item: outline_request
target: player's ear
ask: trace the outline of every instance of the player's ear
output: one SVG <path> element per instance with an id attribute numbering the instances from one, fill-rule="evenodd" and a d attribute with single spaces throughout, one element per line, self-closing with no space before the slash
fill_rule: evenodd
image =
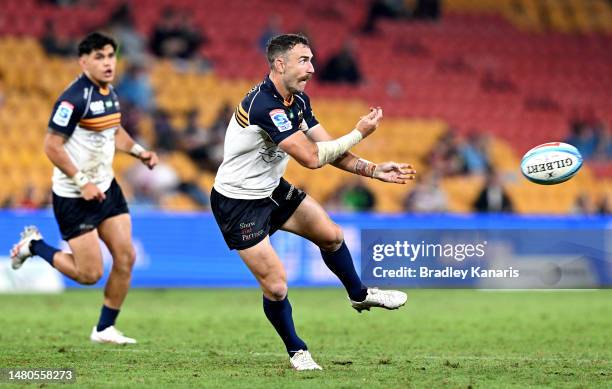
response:
<path id="1" fill-rule="evenodd" d="M 85 55 L 81 55 L 79 58 L 79 64 L 83 70 L 85 69 L 87 60 L 87 56 Z"/>
<path id="2" fill-rule="evenodd" d="M 280 56 L 276 58 L 275 63 L 276 71 L 280 73 L 280 74 L 284 73 L 285 67 L 285 63 L 283 58 L 281 57 L 283 56 Z"/>

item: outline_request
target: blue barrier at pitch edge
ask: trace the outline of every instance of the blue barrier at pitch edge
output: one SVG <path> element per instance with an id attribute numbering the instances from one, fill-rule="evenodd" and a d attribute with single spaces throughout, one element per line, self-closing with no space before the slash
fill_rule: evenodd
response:
<path id="1" fill-rule="evenodd" d="M 236 253 L 230 252 L 224 242 L 212 215 L 208 213 L 193 213 L 137 212 L 132 215 L 134 241 L 138 256 L 132 283 L 133 287 L 195 287 L 258 286 Z M 361 214 L 333 215 L 334 220 L 343 227 L 346 239 L 358 269 L 360 256 L 360 229 L 468 229 L 472 228 L 539 229 L 606 229 L 612 222 L 611 217 L 546 217 L 503 215 L 432 216 Z M 341 285 L 325 267 L 315 246 L 301 238 L 280 231 L 272 237 L 273 244 L 286 266 L 290 286 L 320 286 Z M 33 224 L 38 226 L 48 243 L 64 248 L 68 247 L 61 239 L 51 211 L 29 211 L 9 210 L 0 212 L 0 252 L 7 253 L 25 225 Z M 105 277 L 97 286 L 102 286 L 107 276 L 111 261 L 110 255 L 104 249 Z M 67 287 L 77 287 L 77 283 L 67 280 Z M 610 279 L 607 273 L 603 279 Z"/>

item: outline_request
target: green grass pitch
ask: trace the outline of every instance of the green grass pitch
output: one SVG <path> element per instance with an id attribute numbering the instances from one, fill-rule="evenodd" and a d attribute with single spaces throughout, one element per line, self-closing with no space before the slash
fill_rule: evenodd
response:
<path id="1" fill-rule="evenodd" d="M 297 328 L 316 360 L 325 370 L 321 372 L 296 372 L 291 370 L 282 344 L 262 312 L 260 291 L 252 289 L 132 290 L 117 323 L 118 328 L 139 340 L 139 344 L 127 347 L 91 344 L 88 335 L 96 321 L 101 302 L 101 290 L 69 291 L 59 295 L 0 295 L 0 368 L 75 368 L 79 387 L 122 386 L 179 387 L 343 387 L 347 388 L 364 387 L 398 388 L 413 387 L 491 388 L 496 387 L 612 387 L 612 290 L 572 292 L 488 292 L 468 290 L 411 290 L 407 305 L 398 311 L 375 310 L 359 314 L 350 308 L 343 289 L 292 289 L 290 293 Z"/>

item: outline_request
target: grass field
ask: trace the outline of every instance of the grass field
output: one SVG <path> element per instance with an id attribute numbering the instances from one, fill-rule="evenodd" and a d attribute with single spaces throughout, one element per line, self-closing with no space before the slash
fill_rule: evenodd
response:
<path id="1" fill-rule="evenodd" d="M 70 291 L 60 295 L 0 295 L 0 368 L 75 368 L 79 386 L 99 386 L 266 387 L 460 387 L 486 388 L 497 387 L 612 387 L 612 290 L 575 292 L 484 292 L 465 290 L 410 290 L 408 305 L 398 311 L 375 311 L 359 314 L 351 309 L 341 289 L 297 289 L 290 292 L 298 331 L 325 371 L 300 373 L 291 370 L 283 346 L 262 312 L 260 292 L 253 290 L 221 290 L 133 290 L 118 321 L 118 328 L 139 340 L 139 345 L 128 347 L 90 344 L 88 335 L 97 318 L 101 295 L 99 290 Z"/>

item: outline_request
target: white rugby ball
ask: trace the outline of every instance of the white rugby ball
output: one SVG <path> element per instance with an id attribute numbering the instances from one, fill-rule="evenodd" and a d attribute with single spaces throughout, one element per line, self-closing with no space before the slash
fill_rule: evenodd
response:
<path id="1" fill-rule="evenodd" d="M 535 147 L 528 151 L 523 157 L 521 163 L 521 170 L 523 175 L 529 180 L 537 184 L 548 185 L 557 184 L 568 180 L 574 176 L 582 166 L 583 162 L 582 156 L 576 148 L 572 145 L 560 142 L 552 142 L 543 144 Z"/>

